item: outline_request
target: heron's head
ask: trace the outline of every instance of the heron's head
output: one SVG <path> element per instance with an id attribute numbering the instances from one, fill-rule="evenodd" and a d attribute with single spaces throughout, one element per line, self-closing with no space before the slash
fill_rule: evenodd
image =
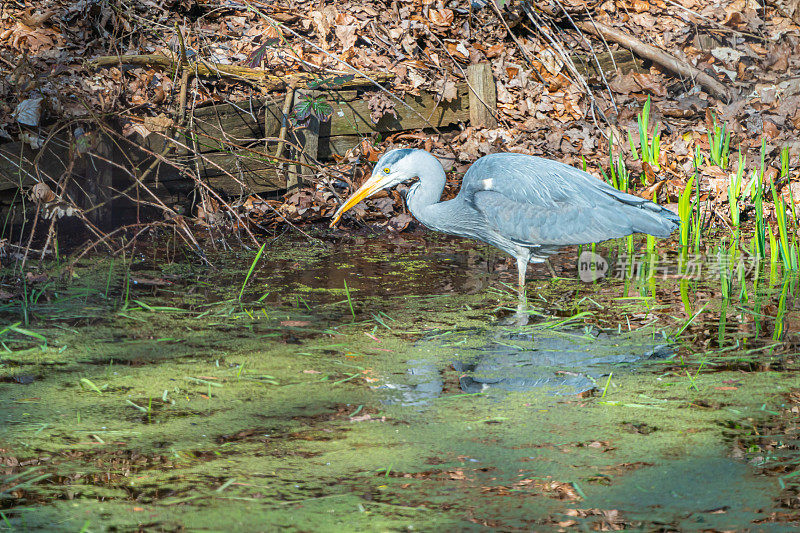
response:
<path id="1" fill-rule="evenodd" d="M 413 178 L 417 177 L 414 167 L 415 154 L 419 152 L 427 153 L 420 150 L 408 149 L 396 149 L 388 152 L 381 157 L 374 168 L 371 177 L 346 200 L 334 214 L 331 227 L 335 225 L 344 213 L 364 199 L 368 198 L 381 190 L 386 189 Z"/>

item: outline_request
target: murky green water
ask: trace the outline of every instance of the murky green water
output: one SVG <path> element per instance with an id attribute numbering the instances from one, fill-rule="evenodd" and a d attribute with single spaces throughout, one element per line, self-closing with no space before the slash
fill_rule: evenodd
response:
<path id="1" fill-rule="evenodd" d="M 35 281 L 0 307 L 3 324 L 23 323 L 0 334 L 6 348 L 0 356 L 0 526 L 11 531 L 242 531 L 507 530 L 795 530 L 800 520 L 797 431 L 800 409 L 797 355 L 796 279 L 750 273 L 731 282 L 727 304 L 713 275 L 681 282 L 675 275 L 582 282 L 577 279 L 574 249 L 554 261 L 560 280 L 532 267 L 528 289 L 535 314 L 526 328 L 503 324 L 516 297 L 506 284 L 516 279 L 512 263 L 493 249 L 433 235 L 409 235 L 311 243 L 287 236 L 271 243 L 238 302 L 238 294 L 254 254 L 242 253 L 211 257 L 214 269 L 189 258 L 168 265 L 146 249 L 130 263 L 91 260 L 75 269 L 71 281 Z M 608 243 L 597 250 L 612 257 L 626 250 L 626 243 Z M 663 265 L 674 261 L 676 254 L 660 250 Z"/>

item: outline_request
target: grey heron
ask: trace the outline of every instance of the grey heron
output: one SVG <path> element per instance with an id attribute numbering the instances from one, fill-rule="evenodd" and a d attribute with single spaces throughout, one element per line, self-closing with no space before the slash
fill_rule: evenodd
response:
<path id="1" fill-rule="evenodd" d="M 679 226 L 680 218 L 665 208 L 645 199 L 622 192 L 581 170 L 553 160 L 517 153 L 495 153 L 479 158 L 465 173 L 460 190 L 453 200 L 441 201 L 446 179 L 445 171 L 439 160 L 427 151 L 418 149 L 394 149 L 383 155 L 377 163 L 370 178 L 347 199 L 333 215 L 332 228 L 347 210 L 379 191 L 409 180 L 418 179 L 408 190 L 405 199 L 409 211 L 423 225 L 436 231 L 483 241 L 504 251 L 517 259 L 519 299 L 524 300 L 527 263 L 541 262 L 564 246 L 593 243 L 643 232 L 658 237 L 667 237 Z"/>

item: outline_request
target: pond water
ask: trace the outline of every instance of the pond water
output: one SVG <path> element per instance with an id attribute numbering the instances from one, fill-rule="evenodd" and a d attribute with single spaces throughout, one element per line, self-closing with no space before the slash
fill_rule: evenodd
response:
<path id="1" fill-rule="evenodd" d="M 53 280 L 35 279 L 0 303 L 3 328 L 0 339 L 0 529 L 10 531 L 250 531 L 541 530 L 721 530 L 792 531 L 800 527 L 800 473 L 797 279 L 761 263 L 750 269 L 724 247 L 710 248 L 699 258 L 687 258 L 668 242 L 612 241 L 594 249 L 611 265 L 607 277 L 588 283 L 579 280 L 576 248 L 554 258 L 555 279 L 543 268 L 531 267 L 529 284 L 530 322 L 522 327 L 508 321 L 516 306 L 514 264 L 497 250 L 471 242 L 425 233 L 346 236 L 319 231 L 319 242 L 289 234 L 271 241 L 247 280 L 255 251 L 211 255 L 211 267 L 188 255 L 167 262 L 162 244 L 141 249 L 132 260 L 87 259 Z"/>

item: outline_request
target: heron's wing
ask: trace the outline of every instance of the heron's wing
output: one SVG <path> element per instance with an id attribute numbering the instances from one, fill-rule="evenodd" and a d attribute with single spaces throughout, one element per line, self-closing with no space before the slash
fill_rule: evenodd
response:
<path id="1" fill-rule="evenodd" d="M 502 194 L 490 191 L 485 191 L 475 194 L 474 204 L 494 230 L 510 240 L 523 245 L 551 245 L 560 246 L 598 242 L 613 238 L 620 237 L 633 233 L 630 222 L 624 215 L 596 208 L 570 205 L 551 206 L 541 208 L 528 203 L 513 200 Z"/>
<path id="2" fill-rule="evenodd" d="M 465 175 L 460 193 L 463 199 L 472 203 L 495 229 L 506 237 L 522 244 L 540 244 L 563 245 L 596 242 L 640 232 L 661 236 L 668 236 L 677 224 L 677 216 L 658 205 L 638 197 L 621 192 L 585 172 L 555 161 L 519 154 L 506 153 L 487 156 L 476 162 Z"/>

